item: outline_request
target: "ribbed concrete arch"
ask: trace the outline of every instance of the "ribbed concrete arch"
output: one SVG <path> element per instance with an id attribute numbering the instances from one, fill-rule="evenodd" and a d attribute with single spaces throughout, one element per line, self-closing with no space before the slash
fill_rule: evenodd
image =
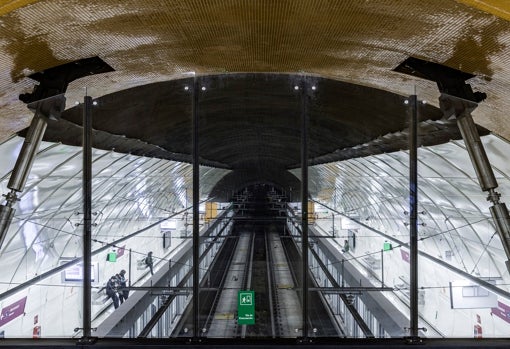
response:
<path id="1" fill-rule="evenodd" d="M 419 222 L 420 250 L 442 259 L 461 271 L 481 277 L 503 278 L 500 288 L 508 291 L 508 274 L 504 266 L 505 255 L 491 216 L 485 193 L 480 190 L 473 169 L 469 164 L 469 157 L 462 143 L 453 142 L 446 144 L 419 149 Z M 313 196 L 336 211 L 406 243 L 408 239 L 409 230 L 408 225 L 408 164 L 409 160 L 406 152 L 393 153 L 310 167 L 311 177 L 317 185 L 314 189 Z M 491 154 L 494 170 L 499 172 L 498 178 L 501 192 L 510 191 L 510 182 L 498 169 L 498 165 L 506 166 L 503 153 Z M 482 139 L 485 144 L 497 145 L 500 150 L 508 148 L 508 142 L 490 134 Z M 326 189 L 334 188 L 332 194 Z M 447 250 L 449 257 L 444 256 Z M 298 177 L 300 173 L 293 171 Z"/>

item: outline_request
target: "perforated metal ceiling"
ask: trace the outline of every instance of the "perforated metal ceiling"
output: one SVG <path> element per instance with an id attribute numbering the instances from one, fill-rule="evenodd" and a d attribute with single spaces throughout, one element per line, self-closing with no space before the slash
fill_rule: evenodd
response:
<path id="1" fill-rule="evenodd" d="M 440 1 L 432 0 L 326 1 L 244 1 L 232 0 L 210 1 L 156 1 L 70 0 L 24 1 L 6 1 L 0 8 L 0 100 L 0 140 L 25 127 L 31 115 L 17 98 L 18 93 L 31 89 L 34 82 L 24 77 L 28 74 L 77 59 L 98 55 L 114 68 L 116 72 L 79 80 L 72 84 L 68 91 L 68 105 L 83 96 L 86 86 L 90 95 L 96 97 L 133 86 L 187 76 L 191 71 L 200 74 L 234 72 L 303 72 L 379 88 L 406 95 L 414 92 L 415 86 L 420 97 L 436 103 L 437 90 L 434 84 L 413 79 L 391 70 L 410 55 L 451 66 L 477 75 L 472 84 L 490 96 L 478 109 L 475 118 L 478 123 L 510 139 L 510 127 L 505 119 L 510 103 L 506 93 L 510 88 L 510 26 L 508 20 L 508 4 L 504 1 Z"/>

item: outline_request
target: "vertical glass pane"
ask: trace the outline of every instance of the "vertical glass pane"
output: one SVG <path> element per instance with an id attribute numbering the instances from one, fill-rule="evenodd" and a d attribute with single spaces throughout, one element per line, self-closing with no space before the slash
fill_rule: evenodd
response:
<path id="1" fill-rule="evenodd" d="M 341 234 L 339 210 L 336 206 L 337 185 L 336 180 L 338 174 L 326 171 L 334 170 L 334 165 L 325 163 L 335 159 L 329 159 L 332 153 L 338 149 L 341 142 L 345 142 L 343 133 L 346 128 L 338 127 L 344 116 L 333 112 L 336 103 L 346 103 L 339 94 L 333 101 L 330 97 L 338 92 L 337 87 L 333 82 L 318 78 L 307 77 L 305 81 L 305 93 L 302 98 L 306 98 L 305 111 L 308 123 L 306 131 L 308 158 L 306 165 L 308 170 L 308 244 L 305 248 L 308 257 L 307 272 L 308 284 L 307 319 L 307 333 L 302 333 L 309 338 L 324 337 L 353 337 L 357 328 L 346 308 L 346 302 L 352 295 L 343 293 L 339 288 L 345 285 L 343 263 L 347 253 L 352 253 L 352 249 L 356 250 L 354 233 L 350 238 L 345 234 Z M 328 165 L 333 168 L 324 170 Z"/>
<path id="2" fill-rule="evenodd" d="M 199 101 L 198 107 L 200 124 L 199 140 L 201 161 L 200 176 L 201 221 L 200 252 L 200 288 L 199 317 L 200 335 L 212 338 L 255 338 L 295 336 L 300 324 L 295 318 L 299 301 L 297 297 L 296 282 L 283 247 L 285 239 L 292 244 L 285 229 L 285 205 L 288 200 L 287 193 L 298 190 L 297 178 L 287 173 L 287 166 L 299 164 L 299 108 L 293 82 L 285 76 L 274 76 L 263 74 L 232 74 L 197 78 Z M 278 307 L 278 299 L 284 293 L 293 293 L 293 303 Z M 281 323 L 289 320 L 296 322 L 282 335 Z M 292 311 L 292 316 L 277 312 Z M 286 271 L 284 276 L 280 275 L 280 270 Z M 292 187 L 286 187 L 285 183 L 291 183 Z"/>
<path id="3" fill-rule="evenodd" d="M 408 193 L 408 167 L 392 160 L 391 156 L 380 153 L 391 145 L 378 142 L 380 135 L 405 129 L 407 125 L 407 111 L 403 98 L 381 91 L 333 80 L 317 79 L 309 84 L 310 97 L 309 186 L 313 204 L 310 222 L 309 267 L 311 280 L 309 299 L 314 301 L 310 305 L 309 314 L 310 330 L 308 335 L 312 337 L 348 337 L 355 338 L 378 337 L 401 337 L 405 335 L 404 328 L 408 326 L 409 309 L 391 293 L 394 284 L 399 284 L 408 274 L 408 265 L 400 257 L 400 247 L 407 242 L 408 233 L 404 224 L 404 215 Z M 393 121 L 386 120 L 381 115 L 396 115 Z M 384 103 L 373 104 L 384 98 Z"/>
<path id="4" fill-rule="evenodd" d="M 453 337 L 476 338 L 502 337 L 508 324 L 505 319 L 508 299 L 505 262 L 506 258 L 491 209 L 492 204 L 487 198 L 487 192 L 483 192 L 476 174 L 468 149 L 468 142 L 473 142 L 472 137 L 462 140 L 460 134 L 458 139 L 440 145 L 421 148 L 419 152 L 419 230 L 420 242 L 418 306 L 420 316 L 419 320 L 420 334 L 429 337 Z M 499 151 L 494 151 L 495 143 L 491 136 L 481 136 L 481 143 L 487 153 L 490 163 L 498 182 L 497 191 L 504 193 L 507 179 L 501 170 L 500 156 L 506 147 L 503 143 L 498 144 Z M 462 128 L 462 124 L 453 119 L 454 127 Z M 426 112 L 425 108 L 421 101 L 420 112 Z M 483 160 L 477 166 L 484 168 Z M 507 201 L 503 193 L 501 201 Z"/>
<path id="5" fill-rule="evenodd" d="M 143 195 L 150 206 L 150 212 L 158 214 L 156 222 L 150 224 L 155 227 L 151 236 L 155 244 L 150 249 L 153 253 L 154 273 L 139 286 L 145 287 L 134 293 L 146 306 L 143 314 L 134 313 L 140 319 L 130 331 L 132 337 L 160 338 L 183 337 L 190 337 L 194 335 L 193 318 L 193 231 L 194 227 L 193 206 L 193 164 L 192 160 L 193 92 L 194 86 L 193 77 L 164 82 L 155 86 L 156 99 L 153 114 L 148 116 L 152 123 L 149 127 L 152 143 L 165 151 L 165 156 L 171 161 L 158 161 L 157 165 L 146 170 L 144 177 L 150 179 L 147 188 L 143 188 Z M 147 270 L 145 256 L 138 260 L 141 269 Z M 149 245 L 142 245 L 147 251 Z M 151 292 L 144 292 L 146 286 Z"/>
<path id="6" fill-rule="evenodd" d="M 12 221 L 7 227 L 1 249 L 1 258 L 4 271 L 1 282 L 2 322 L 1 326 L 5 337 L 15 338 L 72 337 L 76 327 L 82 328 L 83 321 L 81 314 L 83 307 L 82 283 L 83 265 L 80 261 L 83 254 L 80 228 L 69 222 L 69 218 L 81 210 L 81 175 L 82 171 L 81 150 L 77 147 L 67 148 L 51 143 L 41 142 L 25 185 L 16 194 L 19 200 L 13 203 L 14 215 Z M 12 162 L 2 180 L 2 192 L 9 192 L 8 181 L 11 176 L 14 162 Z M 16 159 L 24 140 L 17 136 L 9 141 L 18 151 L 12 154 Z M 55 309 L 64 306 L 71 312 L 63 319 L 56 311 L 49 314 L 49 309 Z M 61 267 L 68 262 L 69 268 Z M 74 249 L 67 248 L 69 243 Z M 27 318 L 31 321 L 21 321 Z"/>
<path id="7" fill-rule="evenodd" d="M 185 88 L 189 83 L 185 79 L 144 86 L 95 99 L 93 110 L 93 128 L 100 131 L 95 133 L 92 174 L 92 222 L 92 264 L 97 275 L 92 286 L 92 327 L 98 329 L 91 334 L 100 337 L 141 337 L 154 338 L 171 336 L 189 297 L 189 257 L 186 253 L 189 217 L 187 213 L 191 184 L 190 148 L 186 139 L 190 134 L 190 91 Z M 146 95 L 147 102 L 154 107 L 148 113 L 137 102 L 142 88 L 153 92 Z M 75 227 L 81 225 L 76 217 L 81 210 L 75 210 L 69 219 Z M 145 118 L 145 122 L 135 123 L 137 127 L 125 120 L 136 116 Z M 72 112 L 66 119 L 80 124 Z M 158 136 L 155 128 L 168 134 L 168 138 Z M 182 138 L 177 140 L 174 130 L 179 130 Z M 73 245 L 69 244 L 65 247 L 71 250 Z M 110 133 L 105 138 L 101 132 Z M 167 101 L 173 101 L 174 105 L 169 105 Z"/>

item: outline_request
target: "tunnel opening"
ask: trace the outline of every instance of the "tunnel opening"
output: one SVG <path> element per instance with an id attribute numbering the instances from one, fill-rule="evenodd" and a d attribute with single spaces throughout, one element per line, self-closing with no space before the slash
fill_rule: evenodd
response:
<path id="1" fill-rule="evenodd" d="M 234 207 L 237 211 L 236 218 L 239 220 L 246 220 L 253 224 L 257 223 L 265 225 L 269 223 L 275 223 L 282 220 L 285 216 L 285 206 L 290 200 L 289 194 L 280 188 L 269 184 L 253 184 L 242 189 L 233 196 L 233 203 Z"/>

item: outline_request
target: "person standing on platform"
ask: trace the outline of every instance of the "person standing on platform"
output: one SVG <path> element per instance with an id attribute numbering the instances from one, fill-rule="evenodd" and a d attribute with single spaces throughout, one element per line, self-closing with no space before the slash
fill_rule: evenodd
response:
<path id="1" fill-rule="evenodd" d="M 153 275 L 153 264 L 152 251 L 150 251 L 145 259 L 145 262 L 146 266 L 150 268 L 151 275 Z"/>
<path id="2" fill-rule="evenodd" d="M 127 280 L 125 277 L 126 272 L 123 268 L 118 275 L 119 287 L 119 298 L 121 303 L 123 303 L 123 301 L 128 299 L 129 294 L 129 290 L 127 288 Z"/>
<path id="3" fill-rule="evenodd" d="M 116 310 L 119 306 L 119 298 L 117 292 L 118 282 L 116 277 L 115 275 L 111 277 L 106 286 L 106 292 L 107 296 L 113 300 L 114 307 Z"/>

